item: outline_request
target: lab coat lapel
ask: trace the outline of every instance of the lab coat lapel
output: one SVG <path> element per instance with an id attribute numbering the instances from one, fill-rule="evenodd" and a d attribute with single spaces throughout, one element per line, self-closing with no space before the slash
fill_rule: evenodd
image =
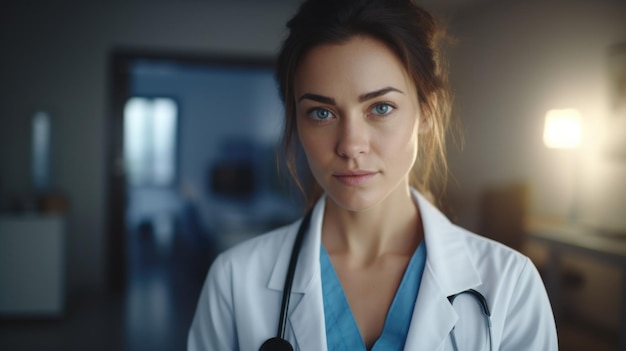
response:
<path id="1" fill-rule="evenodd" d="M 466 244 L 460 229 L 454 225 L 419 193 L 413 190 L 413 195 L 418 204 L 421 215 L 427 252 L 427 260 L 413 314 L 408 336 L 405 345 L 405 350 L 436 350 L 440 348 L 458 319 L 458 315 L 446 297 L 481 285 L 481 280 L 468 254 Z M 321 240 L 321 231 L 325 201 L 324 195 L 314 207 L 310 227 L 303 244 L 295 274 L 289 310 L 289 319 L 287 337 L 300 350 L 327 350 L 319 259 Z M 272 290 L 282 291 L 295 236 L 295 234 L 282 243 L 268 286 Z"/>
<path id="2" fill-rule="evenodd" d="M 427 264 L 424 271 L 418 296 L 415 305 L 409 330 L 405 344 L 404 350 L 437 350 L 453 328 L 459 316 L 449 302 L 446 295 L 442 292 L 428 264 Z"/>
<path id="3" fill-rule="evenodd" d="M 461 229 L 450 223 L 448 219 L 416 191 L 412 191 L 420 210 L 424 231 L 424 235 L 427 252 L 427 260 L 413 314 L 408 336 L 405 345 L 405 350 L 435 350 L 439 349 L 449 334 L 458 319 L 457 313 L 449 302 L 447 297 L 481 284 L 481 280 L 468 254 L 466 243 L 461 233 Z"/>
<path id="4" fill-rule="evenodd" d="M 296 350 L 327 350 L 322 291 L 319 260 L 321 241 L 321 229 L 325 204 L 325 196 L 322 196 L 313 209 L 310 226 L 303 241 L 294 277 L 288 315 L 288 326 L 286 336 L 289 340 L 295 341 L 294 345 Z M 269 289 L 283 291 L 286 274 L 293 246 L 294 240 L 287 240 L 282 245 L 268 285 Z"/>

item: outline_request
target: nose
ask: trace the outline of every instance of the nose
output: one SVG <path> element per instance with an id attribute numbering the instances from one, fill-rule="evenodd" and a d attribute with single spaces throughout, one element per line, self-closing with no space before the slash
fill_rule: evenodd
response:
<path id="1" fill-rule="evenodd" d="M 345 158 L 353 159 L 368 153 L 370 147 L 367 124 L 361 117 L 356 118 L 345 118 L 343 119 L 339 129 L 336 151 L 339 156 Z"/>

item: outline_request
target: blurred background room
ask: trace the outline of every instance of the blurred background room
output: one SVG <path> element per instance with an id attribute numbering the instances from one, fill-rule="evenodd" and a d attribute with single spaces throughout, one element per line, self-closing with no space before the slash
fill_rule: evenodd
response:
<path id="1" fill-rule="evenodd" d="M 285 32 L 285 23 L 297 8 L 300 0 L 145 0 L 94 2 L 33 0 L 0 3 L 0 291 L 0 350 L 185 350 L 186 336 L 207 269 L 217 253 L 243 240 L 292 221 L 301 215 L 302 202 L 296 189 L 280 175 L 275 158 L 282 126 L 282 108 L 273 77 L 273 61 Z M 544 278 L 556 316 L 561 350 L 626 350 L 626 52 L 626 1 L 614 0 L 416 0 L 445 21 L 452 39 L 446 44 L 455 103 L 448 155 L 451 176 L 440 206 L 455 223 L 513 247 L 531 257 Z"/>

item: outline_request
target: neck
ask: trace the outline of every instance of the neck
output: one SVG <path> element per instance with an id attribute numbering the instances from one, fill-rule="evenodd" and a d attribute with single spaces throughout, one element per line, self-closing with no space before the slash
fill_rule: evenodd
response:
<path id="1" fill-rule="evenodd" d="M 326 202 L 322 232 L 322 241 L 329 254 L 348 255 L 358 264 L 367 264 L 386 254 L 401 255 L 411 255 L 424 237 L 418 208 L 412 197 L 410 190 L 406 187 L 398 190 L 388 196 L 385 200 L 373 207 L 362 211 L 351 211 L 340 206 L 329 197 L 326 198 Z"/>

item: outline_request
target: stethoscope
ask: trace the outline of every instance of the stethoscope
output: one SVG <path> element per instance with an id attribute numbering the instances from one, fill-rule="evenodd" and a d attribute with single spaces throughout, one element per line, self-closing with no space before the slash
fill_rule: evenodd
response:
<path id="1" fill-rule="evenodd" d="M 288 309 L 292 287 L 297 261 L 305 234 L 309 226 L 312 213 L 310 210 L 300 224 L 294 245 L 292 251 L 283 290 L 280 315 L 277 331 L 277 336 L 266 340 L 261 346 L 259 351 L 293 351 L 293 346 L 284 337 L 287 320 Z M 472 295 L 480 306 L 486 321 L 486 327 L 488 331 L 489 347 L 489 351 L 493 350 L 490 313 L 486 299 L 481 293 L 473 289 L 470 289 L 447 297 L 451 305 L 454 305 L 454 301 L 459 295 L 466 294 Z M 459 351 L 453 327 L 450 333 L 451 340 L 454 350 Z"/>

